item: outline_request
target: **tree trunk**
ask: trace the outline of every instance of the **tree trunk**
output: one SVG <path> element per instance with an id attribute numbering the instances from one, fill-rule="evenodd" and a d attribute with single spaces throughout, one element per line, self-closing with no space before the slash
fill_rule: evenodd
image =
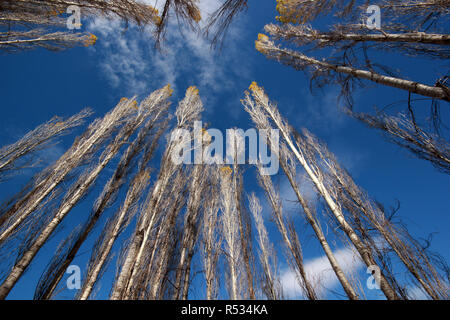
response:
<path id="1" fill-rule="evenodd" d="M 64 201 L 53 218 L 40 234 L 35 241 L 19 260 L 15 265 L 0 287 L 0 299 L 4 299 L 29 265 L 34 257 L 50 236 L 59 224 L 93 184 L 100 173 L 113 157 L 116 155 L 123 143 L 127 141 L 136 128 L 140 123 L 133 119 L 132 124 L 123 128 L 101 156 L 101 160 L 94 169 L 84 175 L 75 183 L 73 191 L 68 198 L 63 200 Z"/>
<path id="2" fill-rule="evenodd" d="M 367 267 L 375 266 L 377 265 L 371 254 L 370 249 L 365 246 L 356 233 L 346 220 L 339 206 L 334 200 L 323 182 L 319 176 L 319 173 L 312 169 L 300 150 L 296 148 L 290 136 L 290 131 L 289 126 L 282 118 L 278 111 L 273 105 L 269 105 L 269 100 L 267 96 L 263 91 L 256 83 L 252 83 L 250 88 L 253 94 L 253 97 L 258 105 L 256 107 L 247 92 L 245 103 L 247 112 L 249 112 L 253 120 L 260 126 L 265 129 L 269 123 L 262 123 L 258 121 L 258 117 L 261 118 L 261 112 L 265 112 L 264 117 L 268 116 L 279 130 L 287 145 L 304 169 L 325 201 L 328 207 L 345 233 L 353 244 L 357 250 Z M 384 275 L 381 272 L 380 287 L 383 292 L 389 300 L 398 299 L 398 295 L 392 288 L 387 281 Z M 273 148 L 273 142 L 269 146 Z"/>
<path id="3" fill-rule="evenodd" d="M 292 176 L 285 164 L 283 160 L 281 163 L 282 167 L 302 207 L 306 217 L 306 219 L 313 229 L 333 269 L 345 292 L 350 300 L 358 300 L 359 298 L 354 289 L 346 277 L 343 271 L 335 257 L 331 248 L 328 243 L 324 234 L 320 226 L 319 221 L 315 217 L 308 204 L 305 200 L 301 194 L 299 189 Z"/>
<path id="4" fill-rule="evenodd" d="M 309 57 L 303 54 L 287 49 L 282 49 L 277 47 L 267 39 L 261 39 L 256 42 L 256 46 L 258 50 L 266 55 L 270 58 L 274 58 L 287 65 L 303 69 L 305 65 L 317 66 L 326 70 L 331 70 L 340 73 L 348 74 L 357 78 L 368 80 L 388 86 L 401 89 L 428 97 L 442 100 L 450 102 L 450 96 L 449 89 L 437 86 L 431 86 L 408 80 L 382 75 L 375 72 L 353 68 L 354 67 L 341 66 L 318 60 Z"/>

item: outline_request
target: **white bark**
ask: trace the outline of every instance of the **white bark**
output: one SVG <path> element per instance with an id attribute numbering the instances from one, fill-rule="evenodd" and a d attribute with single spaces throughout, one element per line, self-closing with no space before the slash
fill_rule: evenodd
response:
<path id="1" fill-rule="evenodd" d="M 288 49 L 284 49 L 277 47 L 269 39 L 261 39 L 256 42 L 257 49 L 268 57 L 278 60 L 284 64 L 303 69 L 307 66 L 333 71 L 350 75 L 357 78 L 369 80 L 381 84 L 432 98 L 440 99 L 446 101 L 450 101 L 450 93 L 444 88 L 436 86 L 430 86 L 420 83 L 395 77 L 385 76 L 375 72 L 355 68 L 347 66 L 341 66 L 311 58 L 301 53 Z"/>
<path id="2" fill-rule="evenodd" d="M 300 149 L 298 149 L 291 138 L 289 127 L 286 122 L 282 119 L 280 115 L 274 106 L 269 105 L 269 101 L 262 89 L 255 84 L 252 84 L 251 89 L 255 100 L 258 106 L 256 106 L 247 93 L 246 98 L 246 110 L 252 115 L 258 107 L 263 109 L 266 114 L 280 131 L 283 138 L 287 145 L 306 172 L 318 191 L 325 201 L 328 207 L 338 222 L 342 229 L 356 248 L 365 264 L 369 267 L 377 264 L 371 255 L 369 248 L 367 248 L 345 218 L 340 207 L 335 201 L 329 192 L 322 180 L 319 172 L 313 169 L 307 161 Z M 388 299 L 398 299 L 398 296 L 388 283 L 383 275 L 381 275 L 380 283 L 381 289 Z M 255 122 L 255 117 L 252 117 Z"/>
<path id="3" fill-rule="evenodd" d="M 145 208 L 142 214 L 142 218 L 138 225 L 135 233 L 135 237 L 132 241 L 130 250 L 128 252 L 119 275 L 114 285 L 113 291 L 111 295 L 112 300 L 122 299 L 126 298 L 127 290 L 133 286 L 147 243 L 158 219 L 159 206 L 171 181 L 172 177 L 178 168 L 172 161 L 171 155 L 176 142 L 170 142 L 167 147 L 161 165 L 160 174 L 150 195 Z M 178 128 L 186 127 L 190 128 L 194 121 L 198 119 L 203 107 L 196 88 L 192 87 L 187 89 L 185 97 L 180 103 L 175 113 L 178 121 Z"/>
<path id="4" fill-rule="evenodd" d="M 126 117 L 132 113 L 131 102 L 121 101 L 116 107 L 101 120 L 96 120 L 89 128 L 83 138 L 75 142 L 69 150 L 53 165 L 49 169 L 50 175 L 39 181 L 27 195 L 20 201 L 16 207 L 12 209 L 14 211 L 14 215 L 8 225 L 2 227 L 0 235 L 0 244 L 6 240 L 14 231 L 38 206 L 63 180 L 71 170 L 77 167 L 95 147 L 99 145 L 117 126 L 121 124 Z"/>

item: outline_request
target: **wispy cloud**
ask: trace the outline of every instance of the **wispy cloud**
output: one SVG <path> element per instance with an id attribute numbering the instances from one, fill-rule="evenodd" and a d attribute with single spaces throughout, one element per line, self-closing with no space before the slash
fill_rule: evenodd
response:
<path id="1" fill-rule="evenodd" d="M 236 68 L 236 61 L 242 61 L 239 56 L 246 53 L 238 50 L 239 42 L 243 37 L 244 24 L 246 20 L 240 19 L 232 24 L 229 30 L 226 45 L 222 51 L 212 50 L 209 42 L 205 37 L 183 27 L 179 27 L 174 17 L 170 20 L 163 45 L 160 51 L 155 49 L 151 30 L 146 29 L 142 30 L 134 26 L 129 26 L 126 31 L 120 21 L 107 19 L 98 17 L 88 25 L 89 31 L 97 35 L 99 39 L 94 49 L 100 58 L 98 62 L 109 84 L 114 88 L 120 89 L 123 94 L 144 94 L 153 88 L 169 83 L 173 86 L 177 95 L 177 82 L 181 93 L 188 85 L 197 85 L 200 89 L 205 104 L 212 104 L 216 102 L 216 96 L 227 91 L 232 91 L 242 81 L 248 82 L 250 78 L 249 66 L 241 63 Z M 222 3 L 218 0 L 199 1 L 199 6 L 203 19 L 199 27 L 204 26 L 209 15 L 215 11 Z M 156 1 L 142 1 L 154 5 Z"/>
<path id="2" fill-rule="evenodd" d="M 307 127 L 319 128 L 326 131 L 332 132 L 344 126 L 348 117 L 343 113 L 341 108 L 342 102 L 340 104 L 337 98 L 339 94 L 338 90 L 331 88 L 319 95 L 317 92 L 315 95 L 307 95 L 307 112 L 309 115 L 306 122 Z M 326 123 L 326 128 L 322 125 Z"/>
<path id="3" fill-rule="evenodd" d="M 325 255 L 305 261 L 305 270 L 308 278 L 314 285 L 318 292 L 319 296 L 324 296 L 326 292 L 337 287 L 339 285 L 339 281 L 332 268 L 327 257 Z M 365 265 L 363 263 L 359 258 L 357 254 L 350 248 L 343 248 L 335 251 L 334 253 L 337 260 L 344 272 L 349 275 L 358 271 Z M 294 272 L 290 269 L 286 269 L 281 272 L 280 278 L 284 293 L 288 298 L 302 298 L 302 293 Z"/>
<path id="4" fill-rule="evenodd" d="M 408 295 L 410 299 L 415 300 L 429 300 L 428 296 L 425 293 L 421 288 L 418 287 L 408 288 Z"/>

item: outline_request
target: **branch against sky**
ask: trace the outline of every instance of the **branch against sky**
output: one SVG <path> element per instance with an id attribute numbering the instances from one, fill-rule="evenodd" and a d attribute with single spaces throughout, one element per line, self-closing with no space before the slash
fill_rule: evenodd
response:
<path id="1" fill-rule="evenodd" d="M 91 115 L 93 111 L 86 109 L 79 113 L 65 120 L 64 120 L 59 117 L 55 117 L 46 123 L 39 126 L 28 133 L 18 141 L 13 144 L 0 148 L 0 181 L 4 180 L 5 176 L 11 171 L 17 170 L 29 166 L 34 166 L 34 163 L 30 163 L 31 159 L 26 159 L 38 150 L 45 149 L 51 141 L 60 136 L 67 133 L 71 129 L 82 124 L 85 118 Z"/>
<path id="2" fill-rule="evenodd" d="M 419 127 L 405 115 L 393 116 L 381 113 L 374 116 L 369 114 L 347 111 L 351 116 L 363 122 L 368 126 L 379 130 L 385 133 L 390 140 L 414 153 L 419 158 L 429 161 L 434 167 L 443 172 L 449 174 L 450 172 L 450 146 L 449 142 L 435 134 L 425 131 Z"/>
<path id="3" fill-rule="evenodd" d="M 84 162 L 89 160 L 94 152 L 104 144 L 117 129 L 128 120 L 134 109 L 129 106 L 133 104 L 133 100 L 121 100 L 113 110 L 106 114 L 103 118 L 94 120 L 86 130 L 60 158 L 53 164 L 52 164 L 36 177 L 31 190 L 27 191 L 25 195 L 21 196 L 2 213 L 0 232 L 0 244 L 4 243 L 17 229 L 29 215 L 33 213 L 42 201 L 54 191 L 64 180 L 66 176 Z"/>
<path id="4" fill-rule="evenodd" d="M 0 6 L 0 26 L 5 26 L 7 30 L 0 33 L 0 50 L 11 52 L 41 47 L 51 50 L 61 50 L 81 45 L 89 46 L 95 44 L 96 36 L 83 32 L 72 33 L 68 30 L 61 30 L 50 32 L 51 28 L 67 29 L 66 25 L 72 17 L 69 13 L 73 8 L 77 8 L 77 18 L 80 22 L 83 14 L 83 20 L 98 17 L 103 17 L 109 19 L 119 19 L 122 23 L 122 29 L 127 28 L 129 24 L 139 26 L 143 31 L 152 33 L 155 46 L 159 48 L 163 41 L 170 21 L 174 18 L 174 14 L 179 25 L 185 24 L 189 26 L 192 33 L 201 34 L 200 20 L 209 20 L 205 29 L 205 34 L 214 33 L 212 43 L 216 44 L 222 41 L 233 19 L 246 5 L 247 0 L 228 0 L 222 4 L 216 0 L 204 0 L 200 2 L 196 0 L 166 0 L 161 2 L 150 0 L 75 0 L 71 1 L 61 0 L 45 0 L 41 1 L 31 0 L 4 0 Z M 206 4 L 208 8 L 212 2 L 217 8 L 207 15 L 201 9 Z M 74 29 L 81 29 L 82 23 L 78 22 Z"/>
<path id="5" fill-rule="evenodd" d="M 281 24 L 267 24 L 264 29 L 269 35 L 259 34 L 255 44 L 256 49 L 267 57 L 298 70 L 307 71 L 311 84 L 321 88 L 337 84 L 342 90 L 338 98 L 344 97 L 348 114 L 374 128 L 380 129 L 386 133 L 390 140 L 410 151 L 419 158 L 429 160 L 437 169 L 447 172 L 448 161 L 448 139 L 441 132 L 448 129 L 447 124 L 440 114 L 441 106 L 448 107 L 450 100 L 450 90 L 448 84 L 448 71 L 446 66 L 439 67 L 440 60 L 445 61 L 450 57 L 450 37 L 445 27 L 448 22 L 449 2 L 438 0 L 416 1 L 329 1 L 278 0 L 277 8 Z M 357 90 L 370 85 L 370 81 L 377 84 L 376 90 L 388 88 L 401 89 L 407 97 L 403 103 L 406 112 L 395 115 L 384 114 L 382 120 L 378 116 L 354 112 L 353 96 L 357 94 Z M 421 74 L 422 79 L 410 80 L 409 73 L 415 69 L 406 67 L 401 68 L 392 59 L 380 58 L 379 51 L 393 56 L 397 55 L 410 57 L 414 59 L 431 59 L 439 73 L 427 75 Z M 321 15 L 331 18 L 330 25 L 318 29 L 311 26 Z M 422 110 L 418 110 L 418 100 L 430 101 L 430 113 L 427 118 Z M 377 25 L 371 26 L 366 15 L 372 6 L 375 11 Z M 429 77 L 435 78 L 434 83 L 430 83 Z M 425 129 L 428 122 L 430 129 Z"/>
<path id="6" fill-rule="evenodd" d="M 77 0 L 73 1 L 59 0 L 45 0 L 41 1 L 29 0 L 4 0 L 0 6 L 0 26 L 4 26 L 0 35 L 0 50 L 11 52 L 41 47 L 51 50 L 60 50 L 80 45 L 89 46 L 95 44 L 97 36 L 83 32 L 71 33 L 67 26 L 70 16 L 62 17 L 67 13 L 71 12 L 71 8 L 78 8 L 78 19 L 81 19 L 81 9 L 84 18 L 91 16 L 98 16 L 117 17 L 126 23 L 131 22 L 141 26 L 151 24 L 155 25 L 160 22 L 157 10 L 150 6 L 131 0 Z M 81 24 L 73 27 L 81 30 Z M 54 28 L 62 29 L 55 32 Z"/>

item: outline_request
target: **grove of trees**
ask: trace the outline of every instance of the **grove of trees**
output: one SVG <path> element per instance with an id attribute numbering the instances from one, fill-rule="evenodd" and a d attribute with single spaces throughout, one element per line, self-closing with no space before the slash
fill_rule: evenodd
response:
<path id="1" fill-rule="evenodd" d="M 33 176 L 20 192 L 2 202 L 0 209 L 0 299 L 5 299 L 33 264 L 37 255 L 86 198 L 93 195 L 95 199 L 85 220 L 77 219 L 79 225 L 64 231 L 64 236 L 42 273 L 34 290 L 34 299 L 53 299 L 65 290 L 64 276 L 80 252 L 88 250 L 89 260 L 83 271 L 82 284 L 73 297 L 80 300 L 94 299 L 106 273 L 114 273 L 109 298 L 115 300 L 150 299 L 189 299 L 193 289 L 206 299 L 285 299 L 276 257 L 283 257 L 294 274 L 304 300 L 324 299 L 322 291 L 306 270 L 301 232 L 307 229 L 317 241 L 346 297 L 351 300 L 365 299 L 365 289 L 357 275 L 346 270 L 336 255 L 336 239 L 352 250 L 366 268 L 378 268 L 380 292 L 387 300 L 412 299 L 411 288 L 418 288 L 429 300 L 449 299 L 450 270 L 442 256 L 428 250 L 428 244 L 416 239 L 395 216 L 395 212 L 387 209 L 359 186 L 326 144 L 305 128 L 293 128 L 283 114 L 283 106 L 278 106 L 258 83 L 253 82 L 240 102 L 257 130 L 279 130 L 280 141 L 268 135 L 265 142 L 278 158 L 281 173 L 295 197 L 296 212 L 304 227 L 299 229 L 292 215 L 287 215 L 276 177 L 264 174 L 261 164 L 241 164 L 236 161 L 241 141 L 235 140 L 234 164 L 175 164 L 171 158 L 178 145 L 171 135 L 181 128 L 193 134 L 195 121 L 201 120 L 204 107 L 197 87 L 189 87 L 172 113 L 172 88 L 167 84 L 138 102 L 136 97 L 122 99 L 105 115 L 93 120 L 58 159 Z M 265 34 L 259 34 L 254 47 L 268 58 L 306 73 L 313 86 L 324 88 L 335 84 L 341 88 L 341 99 L 336 98 L 336 106 L 344 100 L 344 112 L 351 117 L 381 131 L 393 142 L 432 164 L 444 174 L 450 174 L 450 147 L 446 134 L 445 118 L 441 117 L 440 108 L 449 108 L 450 96 L 447 74 L 438 75 L 434 84 L 391 73 L 390 68 L 371 58 L 379 51 L 430 59 L 439 63 L 448 59 L 450 40 L 447 24 L 450 1 L 440 0 L 371 1 L 384 11 L 381 28 L 368 29 L 361 16 L 370 1 L 310 0 L 276 0 L 277 22 L 265 26 Z M 91 15 L 115 16 L 128 23 L 154 27 L 156 45 L 162 40 L 171 12 L 196 31 L 202 17 L 196 0 L 165 0 L 163 13 L 139 1 L 123 0 L 7 0 L 0 3 L 0 50 L 8 53 L 36 47 L 54 50 L 95 43 L 96 36 L 80 32 L 61 31 L 66 21 L 62 16 L 69 5 L 75 4 Z M 12 181 L 26 168 L 38 165 L 40 152 L 85 123 L 94 111 L 87 109 L 66 119 L 55 117 L 31 131 L 14 143 L 0 148 L 0 183 Z M 406 97 L 399 113 L 378 112 L 371 114 L 359 112 L 353 93 L 368 83 L 402 91 Z M 214 44 L 220 43 L 234 17 L 256 1 L 227 0 L 210 18 L 204 31 Z M 324 31 L 311 27 L 316 20 L 328 16 L 341 21 Z M 254 180 L 261 189 L 260 195 L 245 190 L 244 178 Z M 211 144 L 208 127 L 204 127 L 198 144 L 205 147 Z M 312 186 L 314 202 L 305 192 L 305 181 Z M 269 225 L 277 234 L 278 242 L 270 236 Z M 429 118 L 420 110 L 428 105 Z"/>

